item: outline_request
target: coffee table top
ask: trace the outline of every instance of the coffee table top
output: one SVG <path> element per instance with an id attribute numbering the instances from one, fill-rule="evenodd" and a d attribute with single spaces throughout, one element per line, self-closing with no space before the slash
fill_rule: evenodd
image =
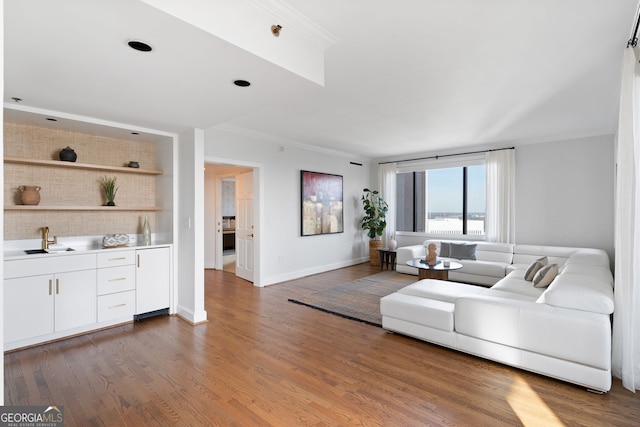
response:
<path id="1" fill-rule="evenodd" d="M 432 266 L 428 266 L 426 259 L 412 259 L 414 260 L 407 261 L 407 265 L 418 268 L 445 271 L 461 269 L 463 265 L 457 262 L 451 261 L 450 262 L 449 266 L 444 267 L 444 263 L 442 260 L 438 260 L 436 265 Z"/>

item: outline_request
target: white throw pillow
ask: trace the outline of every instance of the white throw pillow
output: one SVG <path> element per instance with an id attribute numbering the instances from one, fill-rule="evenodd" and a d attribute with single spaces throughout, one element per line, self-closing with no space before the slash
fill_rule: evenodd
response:
<path id="1" fill-rule="evenodd" d="M 538 270 L 533 280 L 533 286 L 537 288 L 544 288 L 550 285 L 553 280 L 558 274 L 558 264 L 550 264 Z"/>

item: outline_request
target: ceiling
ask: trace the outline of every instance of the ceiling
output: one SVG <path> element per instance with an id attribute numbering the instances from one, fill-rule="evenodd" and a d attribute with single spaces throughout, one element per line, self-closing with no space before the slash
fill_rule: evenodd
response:
<path id="1" fill-rule="evenodd" d="M 348 0 L 268 0 L 280 7 L 286 6 L 331 37 L 333 42 L 324 48 L 324 85 L 318 84 L 254 50 L 243 49 L 238 42 L 150 6 L 154 1 L 122 0 L 98 1 L 74 0 L 8 0 L 4 2 L 5 49 L 5 104 L 19 96 L 21 107 L 50 110 L 168 132 L 217 127 L 259 135 L 289 143 L 372 158 L 381 158 L 482 146 L 498 146 L 613 133 L 615 129 L 622 55 L 633 26 L 639 0 L 482 0 Z M 263 42 L 286 47 L 303 33 L 284 25 L 280 37 L 276 39 L 265 28 Z M 252 20 L 239 18 L 227 29 L 239 36 L 256 32 Z M 154 47 L 153 53 L 135 52 L 125 44 L 130 39 L 144 40 Z M 232 15 L 233 1 L 213 0 L 209 8 L 220 6 L 220 18 Z M 253 85 L 244 88 L 233 85 L 234 79 L 246 79 Z"/>

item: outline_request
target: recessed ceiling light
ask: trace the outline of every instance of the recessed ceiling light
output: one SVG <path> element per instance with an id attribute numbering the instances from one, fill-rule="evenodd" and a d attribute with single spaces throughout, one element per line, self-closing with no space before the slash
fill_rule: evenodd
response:
<path id="1" fill-rule="evenodd" d="M 152 46 L 146 43 L 139 40 L 131 40 L 127 42 L 128 46 L 135 50 L 145 52 L 149 52 L 153 50 Z"/>
<path id="2" fill-rule="evenodd" d="M 251 85 L 251 83 L 245 80 L 235 80 L 234 83 L 236 86 L 243 87 L 247 87 Z"/>

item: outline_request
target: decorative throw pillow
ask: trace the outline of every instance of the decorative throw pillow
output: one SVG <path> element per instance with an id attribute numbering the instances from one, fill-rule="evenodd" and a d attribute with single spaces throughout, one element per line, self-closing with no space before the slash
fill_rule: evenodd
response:
<path id="1" fill-rule="evenodd" d="M 536 260 L 529 266 L 525 273 L 524 279 L 527 281 L 532 281 L 539 270 L 545 266 L 540 261 Z"/>
<path id="2" fill-rule="evenodd" d="M 539 269 L 535 276 L 533 280 L 533 286 L 537 288 L 544 288 L 548 286 L 558 274 L 558 264 L 550 264 Z"/>
<path id="3" fill-rule="evenodd" d="M 464 244 L 450 243 L 450 252 L 449 257 L 458 259 L 460 260 L 465 259 L 472 260 L 476 260 L 476 250 L 477 244 Z"/>
<path id="4" fill-rule="evenodd" d="M 440 251 L 439 256 L 442 257 L 449 257 L 450 255 L 450 243 L 446 242 L 441 242 L 440 245 Z"/>
<path id="5" fill-rule="evenodd" d="M 546 255 L 535 260 L 537 262 L 539 262 L 544 266 L 548 265 L 548 259 Z"/>

